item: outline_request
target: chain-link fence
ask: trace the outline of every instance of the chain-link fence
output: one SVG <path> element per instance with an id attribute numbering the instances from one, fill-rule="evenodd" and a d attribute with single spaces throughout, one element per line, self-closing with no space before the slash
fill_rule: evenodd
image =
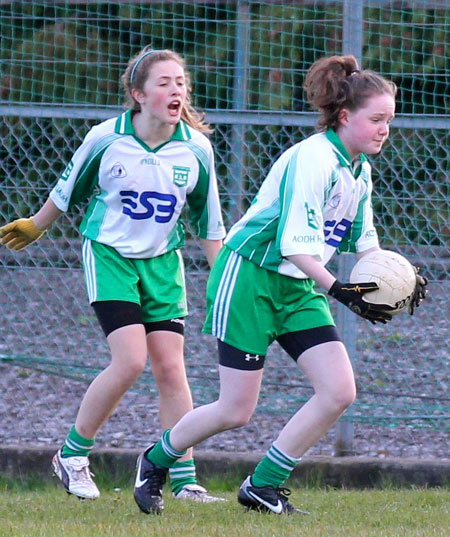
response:
<path id="1" fill-rule="evenodd" d="M 449 252 L 449 194 L 448 190 L 450 69 L 449 38 L 450 5 L 445 0 L 404 2 L 351 0 L 331 2 L 310 0 L 294 2 L 212 1 L 180 2 L 3 2 L 1 6 L 1 159 L 0 224 L 34 212 L 41 204 L 90 126 L 120 112 L 119 78 L 128 58 L 150 41 L 156 48 L 172 48 L 184 55 L 191 70 L 196 104 L 205 109 L 216 132 L 212 135 L 221 197 L 227 228 L 242 214 L 262 181 L 271 163 L 285 148 L 313 132 L 316 117 L 307 110 L 301 88 L 306 69 L 319 56 L 343 52 L 357 55 L 364 68 L 372 68 L 399 83 L 398 115 L 393 124 L 389 143 L 380 155 L 373 157 L 376 223 L 384 247 L 399 251 L 422 268 L 430 282 L 430 297 L 412 318 L 404 313 L 387 326 L 369 325 L 341 307 L 334 309 L 355 368 L 360 397 L 337 427 L 337 452 L 346 453 L 448 456 L 447 440 L 450 410 L 448 390 Z M 80 261 L 80 241 L 77 229 L 83 210 L 82 206 L 59 220 L 40 242 L 19 253 L 0 251 L 0 287 L 1 293 L 0 364 L 2 388 L 0 443 L 30 442 L 35 444 L 60 442 L 72 422 L 85 385 L 107 364 L 109 352 L 86 297 Z M 195 241 L 189 238 L 185 251 L 190 309 L 186 341 L 186 362 L 196 405 L 213 400 L 218 389 L 215 341 L 201 333 L 207 266 Z M 286 418 L 311 395 L 311 388 L 276 344 L 270 351 L 255 429 L 246 428 L 246 435 L 266 442 L 259 429 L 280 428 L 270 423 Z M 102 434 L 105 444 L 129 445 L 158 426 L 156 416 L 156 391 L 150 374 L 144 375 Z M 331 267 L 341 275 L 348 274 L 353 259 L 343 255 Z M 318 447 L 319 453 L 331 449 L 329 438 Z"/>

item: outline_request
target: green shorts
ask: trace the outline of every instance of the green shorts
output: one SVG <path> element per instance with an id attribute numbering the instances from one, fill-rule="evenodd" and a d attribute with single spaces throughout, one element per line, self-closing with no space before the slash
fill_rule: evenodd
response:
<path id="1" fill-rule="evenodd" d="M 147 259 L 124 258 L 112 247 L 84 238 L 82 248 L 84 271 L 88 295 L 90 303 L 102 301 L 126 301 L 138 304 L 142 308 L 142 322 L 151 322 L 167 320 L 186 316 L 188 312 L 187 307 L 183 260 L 179 250 L 174 250 L 160 256 Z"/>
<path id="2" fill-rule="evenodd" d="M 261 268 L 225 246 L 220 252 L 215 262 L 208 281 L 207 290 L 207 316 L 203 331 L 214 335 L 222 341 L 245 352 L 261 355 L 265 355 L 270 344 L 283 334 L 325 326 L 335 326 L 328 302 L 324 295 L 314 291 L 314 282 L 310 279 L 297 279 Z"/>

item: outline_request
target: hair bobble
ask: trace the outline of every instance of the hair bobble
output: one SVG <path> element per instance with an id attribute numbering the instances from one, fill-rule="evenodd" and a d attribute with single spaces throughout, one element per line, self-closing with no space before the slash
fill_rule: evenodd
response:
<path id="1" fill-rule="evenodd" d="M 348 76 L 353 76 L 360 73 L 362 71 L 358 70 L 355 70 L 351 72 Z"/>

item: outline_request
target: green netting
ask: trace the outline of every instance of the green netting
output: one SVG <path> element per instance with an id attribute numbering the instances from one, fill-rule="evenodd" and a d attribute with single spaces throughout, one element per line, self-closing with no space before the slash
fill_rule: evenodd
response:
<path id="1" fill-rule="evenodd" d="M 450 45 L 449 30 L 450 11 L 447 0 L 419 0 L 407 2 L 350 0 L 325 2 L 311 0 L 294 2 L 219 1 L 125 2 L 1 2 L 1 41 L 2 97 L 10 102 L 33 103 L 118 105 L 122 101 L 118 81 L 128 59 L 149 42 L 156 48 L 173 48 L 184 55 L 194 75 L 196 100 L 199 106 L 213 109 L 288 110 L 293 111 L 306 109 L 301 86 L 306 70 L 319 55 L 342 53 L 344 37 L 351 49 L 362 32 L 361 50 L 353 50 L 362 60 L 364 66 L 378 71 L 392 78 L 401 88 L 399 103 L 401 113 L 445 114 L 448 109 Z"/>
<path id="2" fill-rule="evenodd" d="M 306 106 L 301 84 L 308 66 L 324 54 L 355 53 L 364 68 L 372 68 L 399 84 L 398 106 L 389 145 L 373 160 L 377 224 L 384 246 L 399 250 L 426 269 L 432 294 L 429 304 L 419 309 L 414 319 L 402 315 L 389 327 L 371 327 L 337 309 L 339 324 L 355 364 L 360 398 L 346 418 L 357 422 L 416 429 L 449 430 L 448 364 L 449 282 L 450 258 L 449 248 L 450 46 L 450 6 L 448 0 L 377 1 L 361 0 L 323 1 L 315 0 L 281 1 L 88 1 L 0 2 L 0 182 L 0 224 L 37 210 L 91 125 L 120 112 L 122 99 L 119 80 L 129 58 L 149 43 L 158 48 L 171 48 L 184 55 L 193 79 L 195 105 L 205 110 L 216 131 L 212 136 L 220 190 L 227 226 L 236 220 L 251 200 L 272 161 L 288 146 L 313 132 L 315 117 Z M 18 254 L 0 250 L 0 287 L 2 295 L 2 325 L 0 329 L 0 368 L 4 371 L 28 369 L 86 382 L 107 364 L 108 351 L 86 299 L 82 279 L 77 225 L 84 209 L 80 207 L 59 221 L 39 243 Z M 184 252 L 188 277 L 191 315 L 186 349 L 190 379 L 196 403 L 209 402 L 217 392 L 214 342 L 200 334 L 204 310 L 204 292 L 207 270 L 196 243 L 190 240 Z M 278 347 L 272 349 L 259 411 L 291 413 L 311 392 Z M 134 389 L 155 392 L 151 376 L 144 376 Z M 18 372 L 13 385 L 20 394 L 21 376 Z M 334 269 L 349 270 L 339 262 Z"/>

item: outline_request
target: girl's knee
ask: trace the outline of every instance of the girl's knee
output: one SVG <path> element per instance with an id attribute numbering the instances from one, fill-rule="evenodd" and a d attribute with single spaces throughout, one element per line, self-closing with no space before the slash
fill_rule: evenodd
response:
<path id="1" fill-rule="evenodd" d="M 180 365 L 175 363 L 176 364 L 152 364 L 153 375 L 160 390 L 164 390 L 179 391 L 189 389 L 186 375 L 184 365 Z"/>
<path id="2" fill-rule="evenodd" d="M 229 428 L 239 428 L 244 426 L 248 424 L 251 418 L 252 414 L 253 413 L 247 412 L 248 413 L 242 412 L 240 413 L 235 415 L 231 417 L 231 427 Z"/>
<path id="3" fill-rule="evenodd" d="M 253 414 L 254 410 L 253 406 L 249 406 L 241 405 L 233 406 L 228 404 L 223 406 L 223 410 L 220 414 L 224 430 L 239 428 L 244 426 L 248 424 Z"/>
<path id="4" fill-rule="evenodd" d="M 331 404 L 335 407 L 338 412 L 342 412 L 352 405 L 356 398 L 356 387 L 354 382 L 350 382 L 345 384 L 337 386 L 329 395 L 331 399 L 332 403 Z"/>
<path id="5" fill-rule="evenodd" d="M 115 366 L 118 370 L 118 374 L 123 380 L 128 379 L 129 382 L 133 382 L 137 380 L 144 371 L 146 366 L 146 357 L 130 357 L 126 360 L 121 360 L 120 364 L 115 363 Z"/>
<path id="6" fill-rule="evenodd" d="M 342 392 L 340 399 L 340 403 L 344 410 L 348 408 L 348 407 L 352 405 L 356 398 L 356 388 L 354 384 L 353 385 L 348 387 L 347 389 Z"/>

